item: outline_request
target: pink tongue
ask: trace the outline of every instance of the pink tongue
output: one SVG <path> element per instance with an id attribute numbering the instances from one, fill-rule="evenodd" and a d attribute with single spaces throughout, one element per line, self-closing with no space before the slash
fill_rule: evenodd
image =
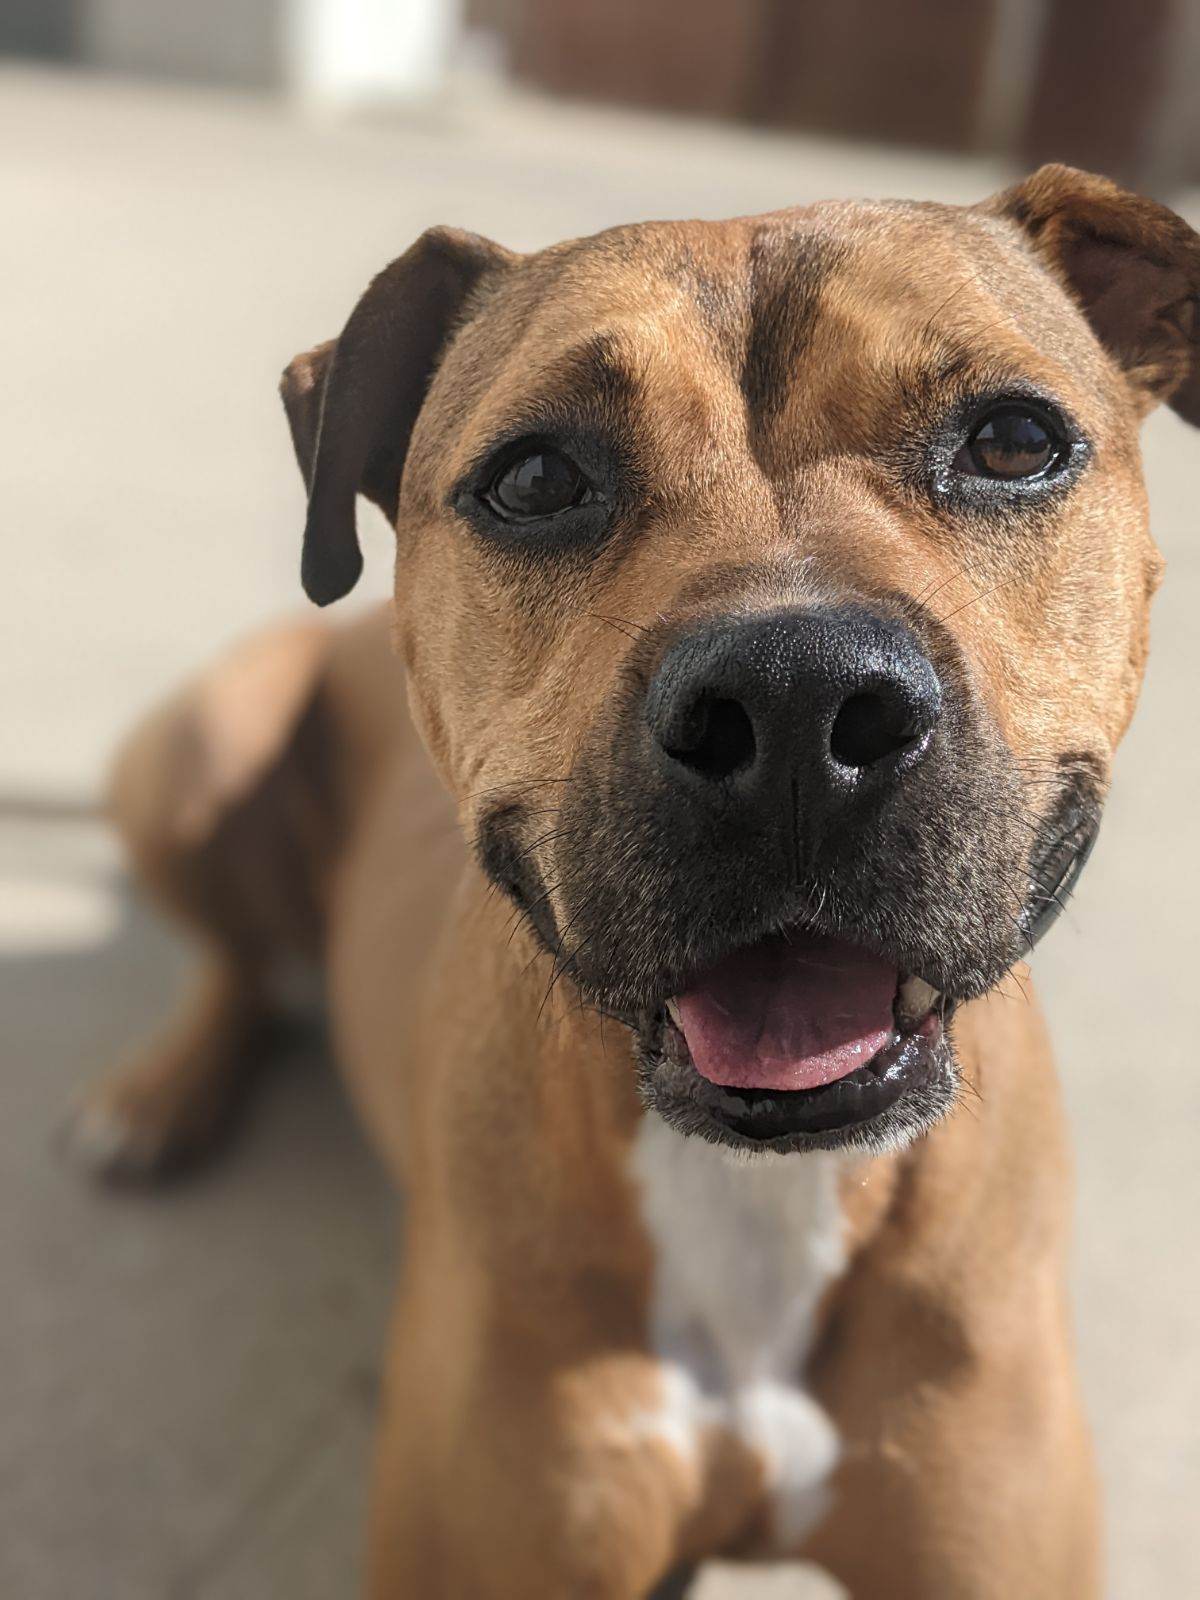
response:
<path id="1" fill-rule="evenodd" d="M 681 1027 L 695 1066 L 704 1077 L 722 1086 L 784 1090 L 807 1089 L 834 1081 L 862 1066 L 889 1042 L 893 1028 L 892 1008 L 898 980 L 898 969 L 860 949 L 840 941 L 797 934 L 770 940 L 731 956 L 709 971 L 695 987 L 677 997 Z"/>

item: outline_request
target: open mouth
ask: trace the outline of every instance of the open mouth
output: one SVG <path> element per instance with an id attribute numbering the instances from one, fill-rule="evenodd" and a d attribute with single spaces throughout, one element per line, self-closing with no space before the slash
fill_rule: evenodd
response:
<path id="1" fill-rule="evenodd" d="M 785 1150 L 853 1145 L 882 1148 L 926 1127 L 954 1103 L 955 1069 L 945 1030 L 950 1003 L 919 976 L 905 973 L 887 959 L 841 939 L 792 930 L 736 952 L 697 976 L 644 1023 L 640 1038 L 641 1083 L 648 1102 L 675 1125 L 713 1140 L 749 1148 Z"/>

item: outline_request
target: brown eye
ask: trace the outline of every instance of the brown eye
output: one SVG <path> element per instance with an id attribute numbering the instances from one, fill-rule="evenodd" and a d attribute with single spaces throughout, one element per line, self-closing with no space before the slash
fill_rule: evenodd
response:
<path id="1" fill-rule="evenodd" d="M 988 478 L 1013 480 L 1039 477 L 1062 459 L 1065 453 L 1065 444 L 1047 422 L 1033 412 L 1017 406 L 1008 406 L 991 411 L 975 428 L 954 463 L 957 470 Z"/>
<path id="2" fill-rule="evenodd" d="M 512 463 L 494 479 L 484 498 L 496 513 L 507 520 L 534 520 L 548 517 L 582 503 L 587 496 L 589 487 L 581 471 L 569 458 L 557 451 L 547 448 L 530 454 Z"/>

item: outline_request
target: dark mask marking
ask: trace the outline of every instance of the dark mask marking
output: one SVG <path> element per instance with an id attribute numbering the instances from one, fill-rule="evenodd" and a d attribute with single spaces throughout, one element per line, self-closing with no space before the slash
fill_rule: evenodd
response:
<path id="1" fill-rule="evenodd" d="M 560 940 L 550 899 L 543 876 L 529 848 L 522 843 L 526 814 L 522 807 L 507 804 L 488 813 L 480 823 L 475 842 L 476 857 L 486 876 L 504 892 L 544 946 L 552 953 L 559 948 Z"/>
<path id="2" fill-rule="evenodd" d="M 813 236 L 786 232 L 777 225 L 767 225 L 757 230 L 750 248 L 750 310 L 740 381 L 747 408 L 749 443 L 756 458 L 765 466 L 772 428 L 783 409 L 808 345 L 819 309 L 822 286 L 845 252 Z"/>

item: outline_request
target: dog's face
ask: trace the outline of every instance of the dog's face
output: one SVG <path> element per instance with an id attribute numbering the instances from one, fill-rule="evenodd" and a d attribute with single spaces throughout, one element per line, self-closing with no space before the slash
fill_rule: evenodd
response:
<path id="1" fill-rule="evenodd" d="M 1052 169 L 974 210 L 909 204 L 824 205 L 729 223 L 641 224 L 521 259 L 465 235 L 429 234 L 369 289 L 339 341 L 293 363 L 284 390 L 311 492 L 304 575 L 314 598 L 335 598 L 357 575 L 352 495 L 362 488 L 397 521 L 396 611 L 417 719 L 486 871 L 513 898 L 548 955 L 547 969 L 634 1030 L 645 1098 L 686 1131 L 757 1149 L 886 1144 L 922 1128 L 952 1104 L 956 1073 L 944 1026 L 955 1004 L 995 986 L 1050 920 L 1094 839 L 1112 754 L 1134 708 L 1159 560 L 1148 534 L 1136 433 L 1142 414 L 1161 396 L 1194 415 L 1200 390 L 1192 360 L 1200 245 L 1179 218 L 1082 174 Z"/>

